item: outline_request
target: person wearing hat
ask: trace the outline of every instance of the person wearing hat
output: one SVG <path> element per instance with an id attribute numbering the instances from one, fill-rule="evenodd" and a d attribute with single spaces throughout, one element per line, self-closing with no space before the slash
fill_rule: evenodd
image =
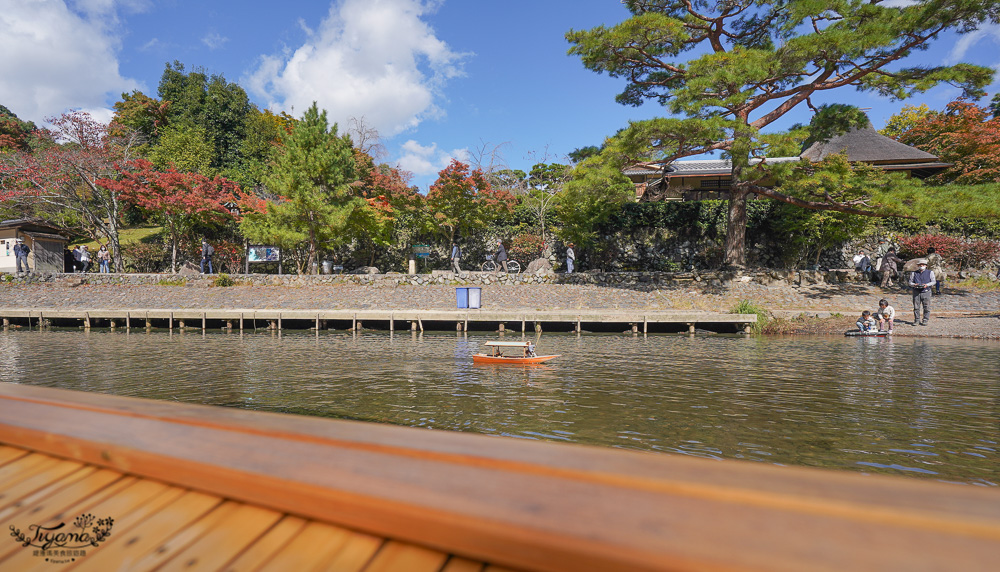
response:
<path id="1" fill-rule="evenodd" d="M 917 264 L 917 271 L 912 273 L 909 284 L 912 289 L 913 304 L 914 312 L 914 325 L 918 324 L 924 326 L 928 325 L 930 312 L 931 289 L 935 284 L 935 279 L 934 272 L 928 268 L 927 261 L 921 258 Z M 923 310 L 922 321 L 920 316 L 921 305 Z"/>
<path id="2" fill-rule="evenodd" d="M 16 259 L 16 272 L 18 273 L 22 272 L 22 264 L 25 273 L 30 273 L 30 269 L 28 265 L 28 256 L 30 252 L 30 248 L 25 244 L 21 238 L 16 238 L 14 249 L 13 251 Z"/>
<path id="3" fill-rule="evenodd" d="M 566 265 L 567 273 L 574 273 L 575 261 L 574 243 L 571 242 L 567 244 L 566 255 Z"/>

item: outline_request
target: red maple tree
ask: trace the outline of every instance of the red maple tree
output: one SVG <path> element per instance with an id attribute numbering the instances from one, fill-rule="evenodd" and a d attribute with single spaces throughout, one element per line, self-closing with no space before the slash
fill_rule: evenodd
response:
<path id="1" fill-rule="evenodd" d="M 181 238 L 197 224 L 218 224 L 237 216 L 229 209 L 239 201 L 239 186 L 234 182 L 219 176 L 210 178 L 198 173 L 156 170 L 151 162 L 144 159 L 129 161 L 130 170 L 123 173 L 117 180 L 103 179 L 97 183 L 119 193 L 123 200 L 129 201 L 162 221 L 171 241 L 171 265 L 173 273 L 177 271 L 177 253 Z"/>
<path id="2" fill-rule="evenodd" d="M 1000 117 L 994 117 L 989 109 L 964 100 L 957 100 L 948 104 L 943 112 L 933 112 L 898 136 L 899 141 L 936 155 L 942 160 L 954 165 L 932 179 L 939 182 L 966 184 L 994 183 L 1000 181 Z"/>

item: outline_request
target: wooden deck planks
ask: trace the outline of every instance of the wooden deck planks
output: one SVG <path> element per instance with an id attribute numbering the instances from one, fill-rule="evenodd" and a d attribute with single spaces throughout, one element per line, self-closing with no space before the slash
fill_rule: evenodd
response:
<path id="1" fill-rule="evenodd" d="M 364 568 L 364 572 L 391 572 L 399 570 L 408 570 L 412 572 L 438 572 L 445 564 L 448 558 L 447 554 L 441 552 L 410 544 L 394 541 L 385 544 L 378 552 L 369 565 Z"/>
<path id="2" fill-rule="evenodd" d="M 263 534 L 275 525 L 282 515 L 275 511 L 233 502 L 227 502 L 212 513 L 219 518 L 212 520 L 207 517 L 168 542 L 182 541 L 181 535 L 195 535 L 193 541 L 171 558 L 158 570 L 164 572 L 187 570 L 218 570 L 257 542 Z"/>
<path id="3" fill-rule="evenodd" d="M 267 531 L 248 548 L 227 564 L 222 570 L 226 572 L 249 572 L 264 569 L 275 555 L 295 537 L 307 524 L 307 520 L 294 516 L 285 516 Z"/>

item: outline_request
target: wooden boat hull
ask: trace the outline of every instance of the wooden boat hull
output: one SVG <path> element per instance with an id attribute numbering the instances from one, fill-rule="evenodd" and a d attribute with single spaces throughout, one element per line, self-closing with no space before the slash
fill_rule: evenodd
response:
<path id="1" fill-rule="evenodd" d="M 559 355 L 549 355 L 529 357 L 497 357 L 484 354 L 475 354 L 473 357 L 473 363 L 480 364 L 538 364 L 561 356 Z"/>

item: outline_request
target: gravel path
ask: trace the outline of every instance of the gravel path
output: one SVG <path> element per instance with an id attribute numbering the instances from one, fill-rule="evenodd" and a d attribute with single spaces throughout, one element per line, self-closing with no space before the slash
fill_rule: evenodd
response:
<path id="1" fill-rule="evenodd" d="M 795 320 L 791 333 L 839 333 L 852 328 L 862 309 L 876 310 L 879 298 L 887 298 L 897 311 L 898 325 L 896 335 L 1000 338 L 1000 291 L 981 291 L 950 288 L 932 300 L 932 317 L 929 327 L 912 326 L 912 301 L 908 292 L 863 285 L 766 286 L 754 283 L 738 283 L 729 289 L 715 289 L 698 284 L 672 288 L 542 284 L 530 285 L 484 285 L 481 298 L 486 309 L 633 309 L 726 312 L 745 298 L 767 309 L 776 317 L 787 319 L 802 315 L 819 320 Z M 208 308 L 279 309 L 455 309 L 455 286 L 416 286 L 381 283 L 370 285 L 339 284 L 295 287 L 283 286 L 236 286 L 225 288 L 205 287 L 205 283 L 193 282 L 186 286 L 138 285 L 89 285 L 71 286 L 54 283 L 23 285 L 0 285 L 0 308 L 158 308 L 189 309 Z"/>

